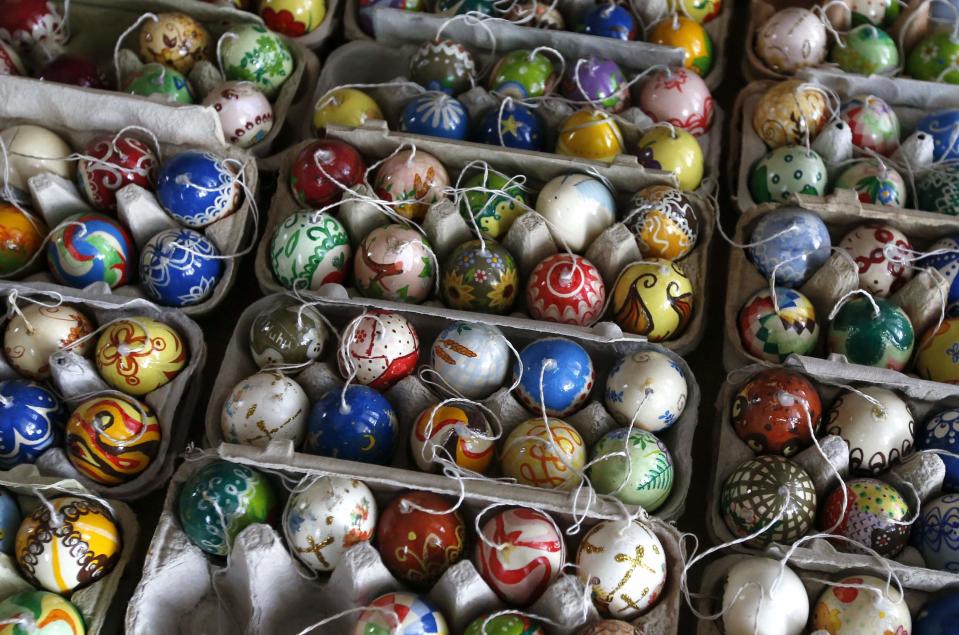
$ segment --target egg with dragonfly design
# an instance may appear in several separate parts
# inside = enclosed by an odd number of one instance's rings
[[[195,96],[193,88],[186,76],[172,68],[167,67],[158,63],[149,63],[125,76],[121,84],[123,92],[148,98],[159,102],[180,105],[187,105],[195,103]]]
[[[501,469],[504,476],[511,478],[521,485],[552,490],[571,491],[581,483],[587,457],[584,440],[577,430],[563,420],[538,416],[516,426],[501,445]]]
[[[113,218],[97,213],[79,213],[67,217],[51,231],[46,250],[48,265],[53,276],[59,283],[74,287],[81,288],[97,282],[106,282],[112,289],[132,282],[136,272],[132,264],[136,259],[136,251],[132,240],[126,229]]]
[[[466,109],[460,101],[446,93],[438,92],[427,92],[410,100],[404,108],[400,118],[400,130],[410,133],[456,140],[465,140],[469,130],[469,121]]]
[[[959,318],[949,317],[936,328],[929,328],[920,341],[915,360],[915,371],[921,378],[944,383],[959,384]]]
[[[50,357],[59,351],[68,349],[83,357],[90,351],[93,343],[89,336],[94,332],[95,328],[92,322],[77,306],[65,303],[52,306],[30,302],[16,311],[5,327],[3,339],[4,353],[7,361],[14,371],[30,379],[45,380],[51,378]]]
[[[953,163],[937,164],[934,169],[921,170],[916,178],[916,202],[919,209],[954,216],[959,215],[959,164]]]
[[[548,257],[539,263],[530,274],[526,290],[526,302],[530,315],[534,319],[580,326],[589,326],[599,320],[605,305],[605,285],[601,273],[591,262],[579,255],[560,253]]]
[[[796,194],[819,196],[825,195],[828,185],[828,172],[824,162],[818,153],[803,146],[785,145],[772,150],[754,164],[749,175],[749,190],[754,202],[758,204],[762,203],[786,201]]]
[[[758,29],[755,40],[755,52],[769,68],[776,72],[790,74],[806,67],[819,65],[825,60],[827,53],[827,32],[823,21],[811,10],[801,7],[786,7],[772,14]]]
[[[241,195],[241,181],[232,165],[225,160],[211,153],[190,150],[179,153],[169,158],[162,164],[157,178],[156,191],[157,198],[164,210],[176,221],[191,228],[203,228],[237,211]]]
[[[846,442],[849,448],[849,469],[851,473],[868,476],[882,473],[912,453],[914,440],[914,419],[909,407],[904,400],[891,390],[875,386],[869,386],[857,390],[844,392],[836,399],[828,412],[824,426],[826,433],[839,436]]]
[[[449,631],[445,618],[437,607],[429,599],[404,591],[389,592],[377,598],[360,614],[351,635],[449,635]]]
[[[630,201],[630,210],[622,222],[634,234],[641,254],[645,257],[662,258],[668,260],[679,260],[687,256],[696,246],[700,230],[699,212],[697,207],[687,195],[677,188],[663,185],[649,185],[635,194]]]
[[[146,144],[134,137],[126,135],[108,135],[97,136],[87,143],[83,151],[84,156],[78,162],[77,174],[80,188],[87,199],[99,212],[114,212],[117,208],[117,192],[128,185],[134,184],[145,189],[151,189],[158,163],[156,155]]]
[[[688,388],[685,371],[669,355],[653,350],[644,350],[617,357],[607,376],[604,399],[607,409],[620,426],[631,426],[652,432],[659,432],[672,426],[683,414],[688,399]]]
[[[172,68],[184,74],[189,73],[196,63],[209,57],[210,49],[210,35],[204,26],[189,15],[181,12],[166,12],[157,14],[151,19],[144,22],[139,31],[139,55],[145,63],[155,62]]]
[[[448,255],[441,270],[440,291],[444,303],[448,308],[503,315],[511,311],[519,293],[519,275],[515,259],[501,244],[491,239],[467,241],[455,249]]]
[[[919,121],[916,127],[917,131],[926,133],[933,138],[933,160],[938,161],[950,161],[959,159],[959,123],[959,109],[948,109],[929,114]]]
[[[730,412],[730,422],[737,436],[755,452],[762,454],[779,454],[790,457],[810,446],[821,422],[822,406],[820,397],[814,385],[803,375],[779,369],[769,369],[761,372],[749,379],[735,394]]]
[[[627,41],[637,40],[638,34],[638,28],[636,19],[627,7],[613,2],[591,5],[582,12],[573,26],[573,30],[587,34]]]
[[[320,208],[340,200],[346,188],[351,188],[363,182],[366,169],[364,160],[354,146],[336,139],[320,139],[305,145],[297,154],[290,171],[290,189],[298,204],[304,207]]]
[[[519,380],[514,395],[527,409],[534,413],[544,412],[551,416],[561,417],[569,415],[580,409],[588,397],[595,382],[595,372],[592,360],[586,350],[576,342],[562,337],[547,337],[528,344],[520,353],[518,362],[514,367],[514,378]]]
[[[925,501],[914,531],[914,540],[922,556],[926,566],[933,569],[955,573],[959,572],[959,510],[959,494],[949,493]]]
[[[614,320],[624,331],[646,336],[652,342],[667,341],[679,337],[690,321],[695,306],[692,285],[683,268],[677,263],[658,258],[652,258],[640,263],[629,264],[622,272],[612,290],[611,309]]]
[[[617,64],[612,60],[590,56],[575,61],[570,67],[562,83],[562,90],[565,97],[570,100],[614,113],[619,112],[628,107],[631,99],[625,77]]]
[[[903,371],[910,361],[915,343],[915,333],[909,317],[901,307],[883,298],[870,299],[861,295],[847,300],[836,312],[830,324],[827,343],[829,353],[843,355],[851,363]]]
[[[320,358],[332,343],[333,337],[329,327],[315,307],[293,301],[281,301],[277,305],[264,310],[256,316],[251,324],[249,334],[250,353],[257,366],[261,368],[272,366],[297,366],[302,367]],[[289,374],[293,374],[302,368],[293,368],[285,371]]]
[[[527,150],[537,151],[542,149],[544,138],[544,133],[542,120],[534,110],[523,104],[508,99],[503,101],[501,105],[492,107],[484,114],[478,129],[476,140],[484,144]]]
[[[418,467],[425,472],[438,472],[450,464],[471,472],[482,474],[488,470],[494,454],[494,435],[483,410],[469,403],[452,402],[445,405],[430,406],[421,412],[414,424],[410,439],[411,453]]]
[[[60,436],[68,414],[61,400],[51,391],[42,385],[25,379],[9,379],[0,382],[0,451],[0,469],[9,470],[20,464],[35,462],[46,450],[59,444]]]
[[[916,446],[919,451],[928,450],[938,454],[945,465],[946,473],[942,487],[945,492],[959,492],[959,457],[948,454],[959,455],[959,410],[950,408],[939,412],[928,420],[920,432],[916,436]]]
[[[436,271],[435,256],[425,236],[415,229],[403,224],[391,224],[373,229],[358,245],[353,263],[355,285],[358,292],[366,297],[409,303],[421,303],[431,295],[435,287]]]
[[[872,150],[888,157],[899,148],[901,130],[898,116],[888,103],[875,95],[860,95],[844,102],[839,117],[849,125],[854,146],[863,150]]]
[[[855,190],[860,202],[864,203],[896,207],[903,207],[907,200],[907,191],[905,181],[898,171],[882,162],[871,160],[862,160],[854,163],[843,170],[835,180],[834,187]]]
[[[890,225],[876,222],[871,222],[856,228],[847,233],[840,242],[839,247],[847,251],[856,263],[858,270],[860,287],[875,296],[886,297],[895,292],[913,277],[913,268],[908,264],[914,252],[909,239],[901,231]]]
[[[473,56],[463,45],[451,39],[439,38],[424,43],[411,55],[409,66],[410,79],[431,91],[441,91],[453,95],[457,95],[470,89],[476,80],[477,70]]]
[[[189,355],[187,347],[179,333],[172,326],[145,316],[140,315],[114,321],[105,327],[98,340],[95,351],[97,370],[108,385],[129,395],[143,396],[171,382],[188,365]]]
[[[510,370],[511,347],[500,330],[495,326],[477,322],[455,321],[444,328],[433,343],[430,356],[430,365],[445,385],[469,399],[485,399],[505,384]]]
[[[41,220],[7,203],[0,202],[0,276],[11,274],[26,266],[32,261],[42,245],[43,239],[47,232],[45,225]]]
[[[402,314],[375,309],[365,314],[353,322],[342,336],[337,356],[340,373],[343,377],[378,390],[386,390],[405,377],[413,373],[419,360],[419,338],[412,324]]]
[[[320,400],[314,403],[309,415],[307,437],[304,451],[308,453],[364,463],[388,465],[393,457],[398,429],[397,417],[390,403],[376,390],[368,386],[354,384],[343,388],[335,388],[326,393]]]
[[[824,264],[831,254],[831,240],[827,227],[820,217],[814,213],[797,207],[782,207],[761,216],[749,234],[748,256],[764,278],[771,278],[775,275],[774,284],[792,288],[801,286]]]
[[[443,164],[433,155],[423,150],[403,150],[383,162],[377,170],[373,188],[377,196],[388,203],[395,212],[414,221],[422,221],[431,205],[446,198],[444,191],[450,184],[449,176]]]
[[[486,169],[472,175],[462,183],[463,194],[460,200],[459,209],[464,219],[472,226],[470,219],[474,220],[479,230],[485,236],[496,239],[506,234],[516,218],[528,209],[527,197],[519,177],[512,178],[491,169]]]
[[[826,497],[819,520],[819,526],[822,531],[846,538],[853,542],[842,540],[835,541],[836,548],[842,552],[861,553],[856,544],[876,552],[884,558],[895,558],[907,544],[910,531],[910,509],[904,498],[892,485],[873,478],[852,479],[834,488]]]
[[[225,442],[262,447],[273,441],[291,441],[296,449],[300,446],[305,436],[310,403],[305,391],[295,380],[277,371],[262,371],[242,380],[234,386],[223,404],[220,416],[220,426]]]
[[[697,74],[684,68],[668,68],[654,73],[641,84],[638,106],[655,121],[668,123],[698,137],[709,131],[714,113],[714,101],[709,89],[703,79]]]
[[[150,239],[144,247],[140,257],[140,283],[147,296],[154,301],[167,306],[181,307],[199,304],[212,296],[223,275],[224,269],[223,259],[214,243],[201,233],[187,228],[179,228],[161,231]]]
[[[280,35],[259,24],[248,23],[233,25],[228,32],[233,36],[223,38],[221,48],[221,63],[226,81],[250,81],[271,101],[278,96],[281,89],[294,72],[295,62],[291,51]]]
[[[285,288],[301,290],[317,290],[326,284],[340,284],[345,280],[352,256],[349,238],[343,225],[335,218],[327,214],[309,210],[301,210],[287,216],[274,230],[269,252],[271,268],[276,281]]]
[[[667,500],[673,487],[674,469],[672,458],[666,445],[647,430],[619,428],[606,433],[591,449],[591,466],[589,470],[591,482],[596,492],[614,496],[626,504],[639,506],[651,513],[660,508]]]

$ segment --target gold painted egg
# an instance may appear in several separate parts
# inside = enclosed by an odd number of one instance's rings
[[[643,262],[631,264],[623,270],[612,292],[612,309],[615,321],[624,331],[646,336],[650,341],[657,342],[670,340],[681,334],[691,318],[694,306],[693,288],[689,279],[679,264],[661,259],[651,259]]]
[[[624,152],[624,144],[621,130],[610,114],[603,111],[586,109],[575,112],[565,120],[560,131],[556,149],[557,154],[583,158],[595,161],[612,162],[616,156]]]
[[[699,187],[703,177],[704,163],[702,148],[694,136],[680,128],[658,126],[645,133],[638,142],[638,161],[647,168],[675,173],[681,190],[692,191]]]
[[[101,376],[110,386],[130,395],[145,395],[173,380],[188,362],[188,353],[185,342],[173,328],[163,323],[144,316],[120,320],[109,325],[99,338],[96,349],[96,363]]]
[[[209,58],[210,36],[206,28],[189,15],[179,12],[159,13],[156,20],[147,20],[139,30],[139,50],[141,59],[146,63],[155,62],[174,69],[184,74],[188,74],[196,63]]]
[[[329,125],[338,125],[348,127],[359,127],[369,120],[381,120],[385,118],[378,104],[367,94],[359,90],[351,88],[341,88],[331,92],[320,100],[315,106],[313,116],[313,126],[315,131],[319,131]]]
[[[828,105],[824,93],[798,80],[786,80],[775,85],[765,92],[755,107],[752,117],[753,129],[770,148],[776,148],[787,144],[804,145],[807,137],[812,141],[820,133],[828,118]]]

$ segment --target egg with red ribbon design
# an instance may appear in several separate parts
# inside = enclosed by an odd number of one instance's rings
[[[670,68],[655,73],[644,82],[640,90],[638,104],[641,109],[656,122],[667,122],[696,136],[700,136],[709,131],[714,113],[714,102],[710,91],[703,79],[697,74],[683,68]]]
[[[151,189],[153,184],[158,163],[156,155],[146,144],[135,138],[127,135],[102,135],[91,140],[84,148],[83,155],[78,164],[77,176],[80,188],[87,199],[99,212],[114,212],[117,208],[117,192],[128,185],[134,184],[145,189]]]
[[[588,327],[600,318],[605,304],[605,284],[599,271],[591,262],[581,256],[565,253],[548,256],[536,266],[530,275],[526,293],[528,309],[534,319]]]
[[[913,276],[913,269],[910,265],[913,248],[907,237],[899,230],[889,225],[878,223],[870,223],[854,229],[841,240],[839,247],[847,251],[857,264],[860,287],[875,296],[886,297],[893,293],[905,284]]]
[[[345,348],[338,357],[341,374],[345,377],[353,376],[353,381],[380,390],[385,390],[414,371],[419,358],[419,340],[413,325],[401,314],[385,311],[372,311],[352,323],[343,333],[348,343],[340,344]]]

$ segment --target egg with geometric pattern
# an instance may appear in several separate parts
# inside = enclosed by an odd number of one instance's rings
[[[819,154],[812,150],[800,145],[785,145],[772,150],[754,164],[749,177],[750,192],[755,204],[785,201],[795,194],[821,196],[825,195],[828,182],[828,173],[825,164]]]
[[[762,360],[780,363],[790,355],[808,355],[816,349],[819,337],[819,328],[814,307],[807,297],[796,290],[775,286],[776,305],[767,286],[750,296],[738,314],[738,327],[740,342],[747,353]]]

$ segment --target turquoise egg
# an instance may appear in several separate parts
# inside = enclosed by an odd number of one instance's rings
[[[894,40],[884,31],[870,24],[862,24],[849,31],[842,39],[842,47],[838,42],[831,51],[830,60],[838,65],[843,71],[866,75],[892,73],[899,65],[899,55],[898,48]]]
[[[761,203],[785,201],[793,194],[802,194],[821,196],[825,194],[828,179],[827,169],[821,157],[814,151],[798,145],[788,145],[774,149],[756,162],[750,174],[749,186],[754,202]]]

